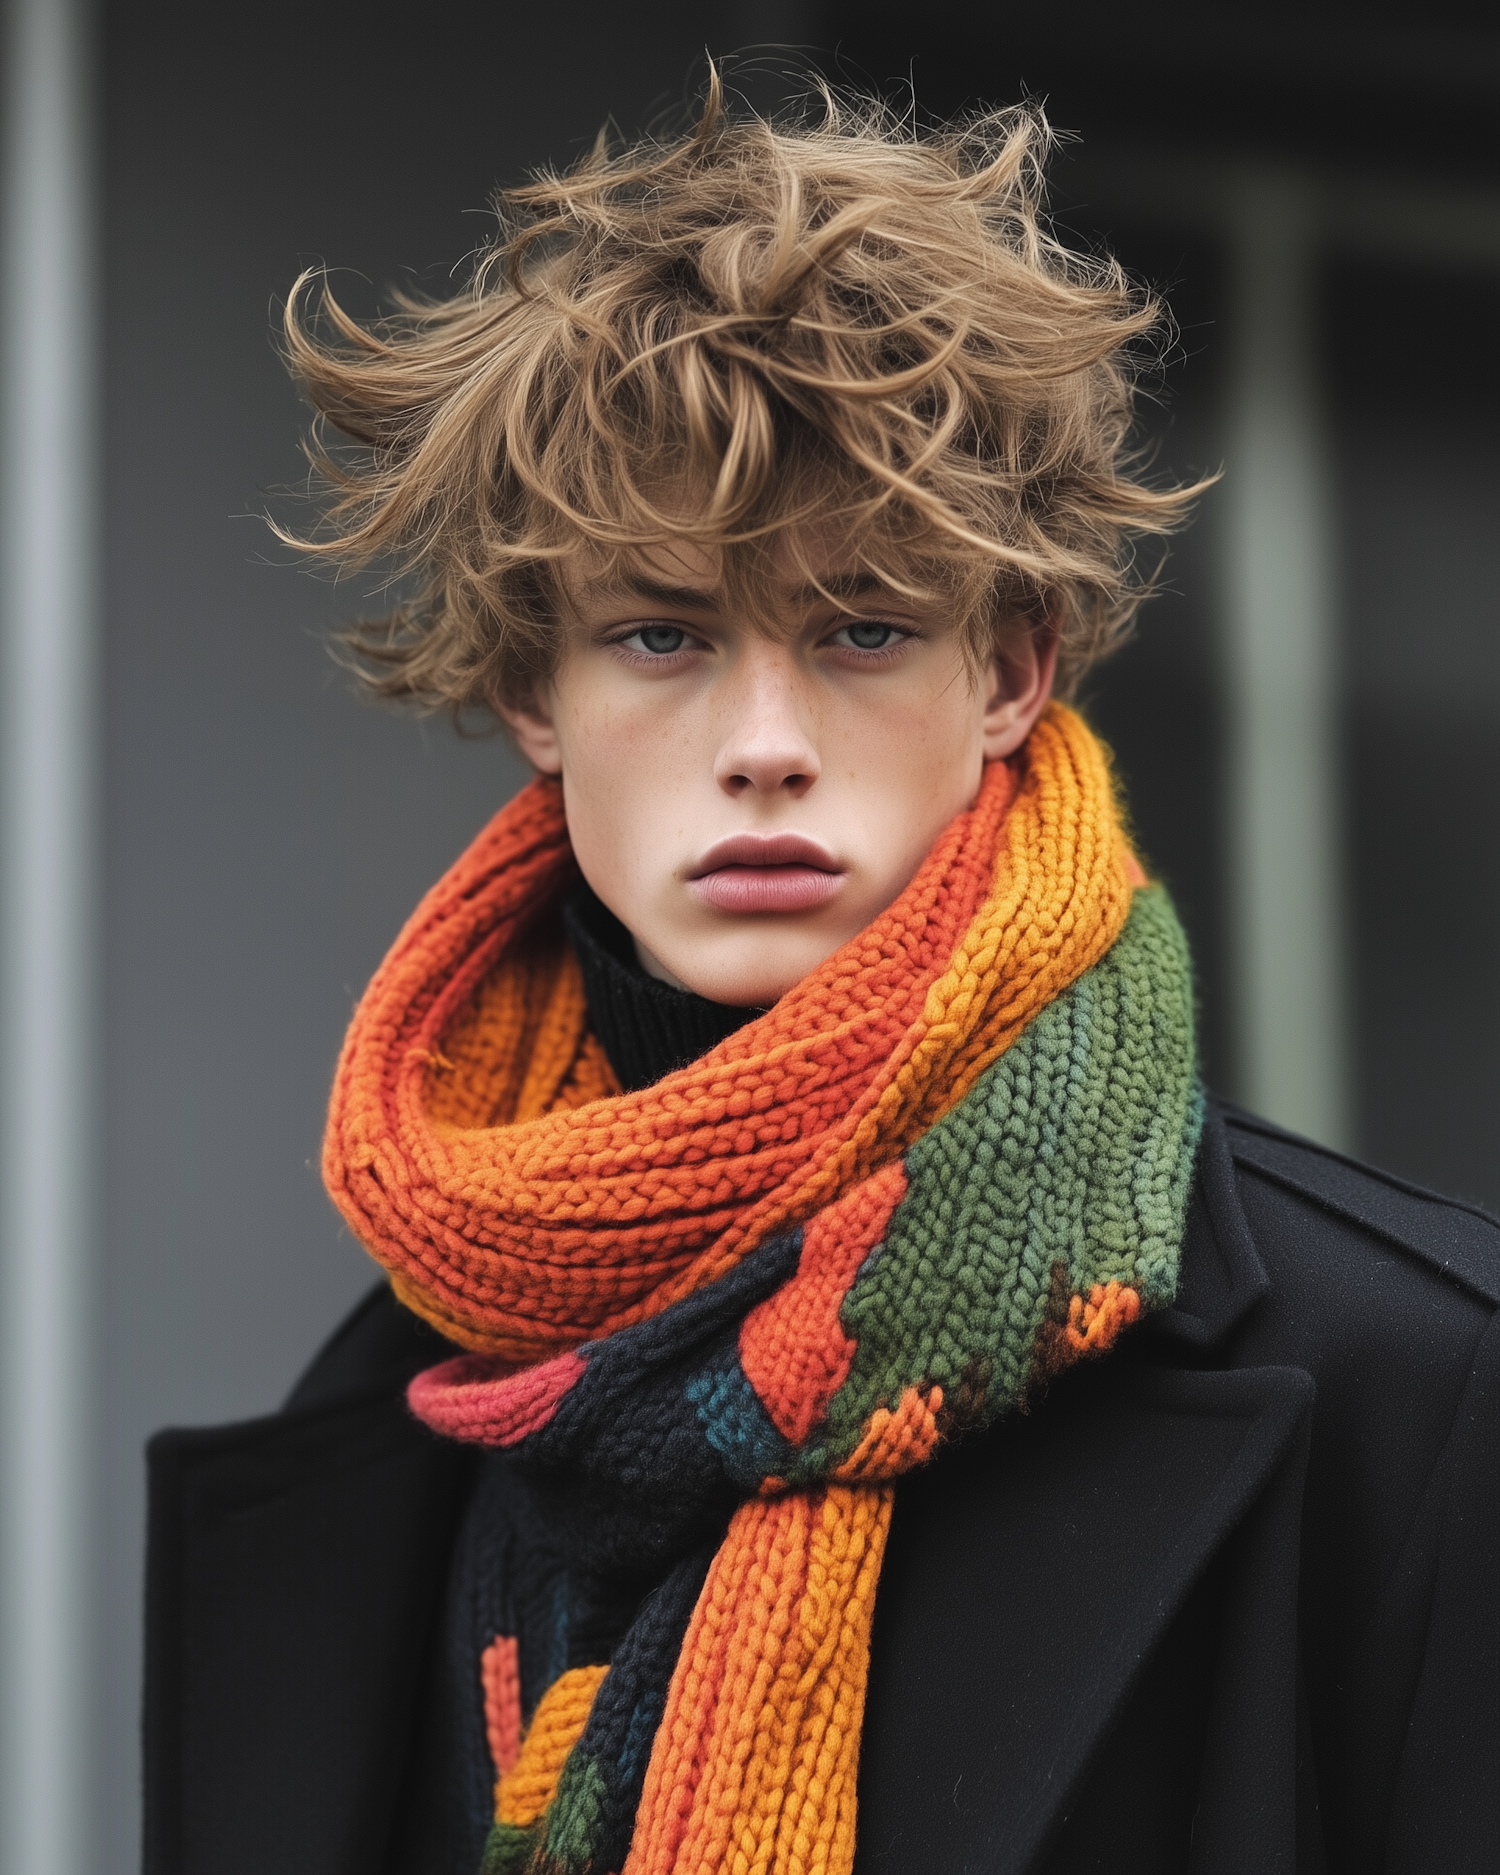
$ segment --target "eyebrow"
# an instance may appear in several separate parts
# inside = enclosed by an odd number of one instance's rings
[[[715,610],[718,602],[713,592],[653,580],[644,576],[630,575],[623,582],[625,590],[632,596],[666,606],[688,609]],[[818,582],[807,582],[789,595],[793,603],[813,603],[824,598],[843,600],[887,590],[884,582],[875,574],[866,572],[830,575]]]
[[[672,607],[713,610],[716,602],[713,595],[707,591],[655,581],[642,576],[629,576],[623,582],[623,588],[629,595]]]
[[[839,599],[863,597],[873,592],[882,592],[890,590],[876,573],[865,572],[827,576],[816,582],[808,582],[798,589],[794,597],[807,603],[825,597]]]

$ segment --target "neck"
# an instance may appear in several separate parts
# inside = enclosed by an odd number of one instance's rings
[[[591,1025],[625,1092],[641,1089],[697,1059],[763,1012],[758,1009],[716,1003],[647,973],[639,963],[631,933],[583,881],[563,906],[564,925],[583,972]]]

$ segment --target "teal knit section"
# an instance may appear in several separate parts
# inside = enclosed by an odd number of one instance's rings
[[[908,1192],[844,1301],[841,1323],[857,1344],[850,1373],[831,1403],[826,1433],[801,1453],[793,1476],[839,1463],[856,1447],[869,1414],[912,1385],[939,1384],[959,1418],[986,1423],[1023,1401],[1058,1266],[1066,1269],[1068,1291],[1087,1297],[1092,1284],[1117,1280],[1138,1290],[1144,1310],[1166,1306],[1175,1293],[1192,1169],[1202,1120],[1202,1095],[1197,1081],[1191,970],[1185,939],[1165,890],[1138,889],[1124,931],[1102,960],[1037,1016],[954,1109],[906,1153]]]
[[[767,1410],[737,1362],[728,1367],[692,1378],[684,1389],[687,1401],[696,1408],[708,1443],[720,1454],[726,1474],[746,1491],[754,1492],[767,1475],[782,1475],[791,1457],[791,1447],[769,1418]]]

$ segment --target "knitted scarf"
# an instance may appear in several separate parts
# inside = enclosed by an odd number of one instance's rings
[[[544,1870],[576,1875],[848,1874],[854,1857],[857,1767],[873,1605],[897,1479],[962,1432],[989,1424],[1173,1295],[1200,1113],[1186,948],[1165,892],[1145,884],[1117,814],[1106,755],[1079,717],[1053,704],[1013,763],[988,766],[975,804],[949,825],[897,902],[767,1011],[689,1067],[623,1095],[588,1025],[579,967],[561,937],[556,907],[575,876],[558,787],[536,781],[503,810],[417,909],[359,1005],[337,1070],[323,1166],[333,1199],[409,1306],[471,1352],[414,1381],[411,1408],[438,1432],[513,1456],[512,1504],[565,1521],[558,1479],[588,1508],[554,1555],[555,1583],[515,1580],[480,1668],[498,1784],[484,1872]],[[623,1612],[611,1634],[579,1614],[579,1582],[610,1577]]]

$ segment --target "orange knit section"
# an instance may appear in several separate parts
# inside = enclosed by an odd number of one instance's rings
[[[1041,1387],[1085,1356],[1107,1352],[1126,1326],[1139,1319],[1141,1304],[1138,1291],[1117,1281],[1091,1285],[1089,1298],[1067,1293],[1066,1266],[1060,1263],[1054,1268],[1051,1298],[1034,1347],[1031,1383]]]
[[[586,1027],[586,1000],[581,970],[564,937],[559,920],[548,917],[526,932],[505,963],[481,985],[470,1006],[443,1036],[441,1052],[428,1060],[427,1113],[434,1125],[462,1131],[512,1125],[620,1092],[601,1046]]]
[[[870,1416],[859,1444],[851,1455],[833,1473],[834,1478],[847,1483],[873,1483],[891,1480],[925,1462],[936,1446],[940,1437],[937,1415],[943,1403],[943,1389],[935,1384],[925,1394],[914,1387],[905,1388],[895,1410],[879,1407]]]
[[[1128,914],[1130,861],[1103,749],[1073,713],[1053,704],[1032,733],[1018,766],[990,765],[973,808],[955,817],[899,900],[766,1013],[693,1065],[638,1093],[616,1094],[586,1036],[581,985],[546,916],[574,875],[557,784],[537,781],[504,810],[414,913],[358,1007],[336,1074],[324,1154],[324,1179],[353,1232],[394,1273],[401,1298],[459,1343],[525,1365],[658,1312],[717,1276],[779,1228],[804,1221],[894,1159],[957,1101],[1030,1019],[1109,949]]]
[[[849,1875],[854,1855],[858,1750],[866,1688],[874,1597],[891,1515],[893,1490],[832,1486],[818,1492],[750,1502],[739,1509],[709,1573],[682,1648],[651,1755],[625,1875]]]
[[[1107,1285],[1092,1284],[1088,1301],[1077,1295],[1071,1297],[1066,1332],[1069,1344],[1077,1354],[1102,1353],[1110,1348],[1124,1328],[1139,1319],[1141,1298],[1134,1288],[1111,1280]]]
[[[481,1656],[481,1672],[487,1739],[498,1779],[514,1768],[520,1750],[521,1710],[517,1637],[497,1635]]]
[[[541,1817],[555,1795],[567,1754],[583,1733],[595,1695],[609,1668],[597,1665],[569,1669],[547,1689],[539,1702],[512,1769],[500,1779],[496,1791],[495,1821],[527,1828]]]
[[[908,1189],[904,1166],[896,1160],[817,1213],[806,1225],[797,1275],[749,1313],[740,1332],[740,1353],[743,1370],[777,1428],[795,1446],[804,1442],[849,1372],[855,1345],[840,1324],[839,1309],[859,1267],[883,1238],[890,1218]]]

